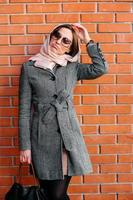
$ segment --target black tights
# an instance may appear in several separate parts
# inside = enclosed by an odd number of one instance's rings
[[[48,197],[49,200],[66,200],[69,198],[66,198],[67,193],[67,189],[70,181],[71,180],[71,176],[65,175],[64,174],[64,179],[56,180],[44,180],[40,179],[39,182],[40,182],[40,186],[44,188],[47,193]]]

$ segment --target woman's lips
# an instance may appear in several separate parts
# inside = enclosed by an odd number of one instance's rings
[[[57,49],[57,47],[53,45],[51,46],[56,49]]]

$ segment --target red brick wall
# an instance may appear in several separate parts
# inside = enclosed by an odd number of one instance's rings
[[[45,36],[45,34],[49,33],[56,24],[64,22],[80,22],[85,25],[89,32],[92,39],[100,43],[105,56],[109,64],[109,73],[95,80],[78,82],[75,91],[75,96],[74,101],[81,125],[85,141],[93,163],[94,173],[90,175],[73,177],[68,190],[72,200],[133,200],[132,185],[133,178],[132,171],[132,163],[133,159],[132,150],[132,144],[133,140],[132,133],[132,125],[133,121],[132,108],[133,97],[132,92],[132,86],[133,80],[132,69],[133,57],[132,53],[133,47],[132,43],[133,39],[132,27],[133,17],[132,11],[133,5],[132,0],[77,0],[0,0],[0,95],[0,200],[3,200],[3,196],[13,182],[18,169],[19,158],[17,134],[18,136],[18,83],[21,64],[26,61],[33,54],[38,52]],[[27,166],[25,166],[23,171],[24,177],[23,183],[33,183],[28,171]],[[86,53],[85,45],[82,45],[82,62],[90,62]]]

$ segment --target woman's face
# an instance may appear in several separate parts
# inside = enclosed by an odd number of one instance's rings
[[[72,44],[73,36],[71,30],[67,28],[62,28],[56,32],[55,35],[52,36],[49,44],[50,46],[50,50],[59,55],[62,55],[67,52],[67,54],[70,50],[71,44]]]

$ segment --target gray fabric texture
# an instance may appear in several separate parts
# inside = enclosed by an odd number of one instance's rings
[[[68,157],[68,175],[72,176],[88,174],[93,171],[89,153],[87,149],[73,103],[73,90],[78,80],[93,79],[101,76],[107,72],[108,66],[104,58],[100,48],[99,43],[89,43],[86,48],[88,53],[92,60],[92,64],[84,64],[76,62],[72,63],[69,62],[65,67],[58,65],[55,66],[53,70],[39,68],[35,67],[33,61],[28,61],[22,65],[19,84],[19,138],[20,150],[24,150],[31,149],[32,155],[32,161],[35,168],[36,176],[41,179],[53,180],[60,179],[64,179],[61,159],[63,143],[67,151]]]

